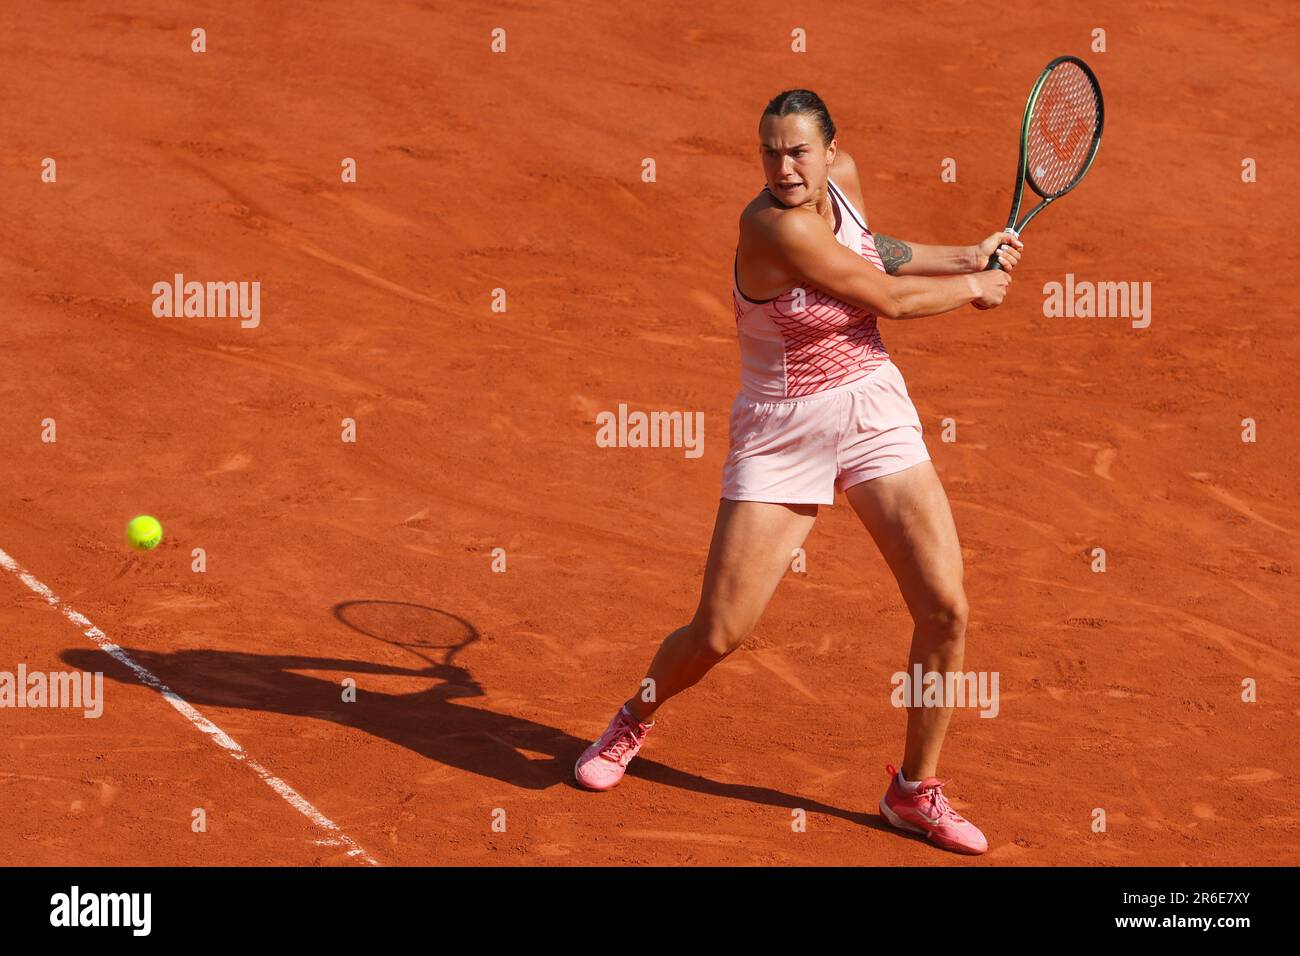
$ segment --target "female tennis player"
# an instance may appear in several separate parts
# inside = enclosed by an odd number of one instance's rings
[[[774,97],[761,116],[758,138],[767,187],[741,213],[732,290],[740,342],[742,388],[731,410],[729,455],[699,606],[692,620],[666,637],[649,667],[647,679],[576,762],[575,777],[590,790],[615,787],[644,742],[660,705],[698,682],[748,637],[814,523],[819,505],[831,505],[841,490],[883,553],[909,609],[914,626],[908,669],[949,674],[962,670],[967,607],[959,542],[946,496],[923,442],[921,422],[877,331],[877,317],[909,319],[949,313],[968,305],[991,309],[1002,303],[1023,245],[1012,232],[997,232],[975,245],[947,247],[906,242],[868,231],[859,175],[851,156],[837,148],[836,129],[822,100],[810,90],[791,90]],[[935,773],[952,706],[909,708],[902,769],[886,766],[891,779],[879,809],[888,822],[951,850],[978,855],[988,848],[982,832],[951,809]],[[1002,270],[980,271],[996,251]]]

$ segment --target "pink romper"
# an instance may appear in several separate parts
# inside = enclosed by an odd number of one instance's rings
[[[732,288],[742,363],[742,387],[731,409],[728,457],[724,466],[722,497],[726,499],[798,504],[833,504],[834,494],[861,482],[902,471],[928,460],[921,424],[900,373],[882,344],[875,315],[815,288],[793,289],[771,300],[757,301],[744,296],[736,281]],[[866,221],[833,182],[827,182],[836,217],[835,239],[885,271]]]

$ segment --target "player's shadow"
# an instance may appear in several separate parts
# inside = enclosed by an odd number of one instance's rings
[[[454,661],[457,653],[480,638],[476,628],[456,615],[422,605],[387,601],[350,601],[334,606],[335,618],[355,632],[384,643],[358,642],[357,656],[348,659],[196,649],[161,652],[139,648],[122,648],[127,655],[196,707],[241,708],[330,721],[383,738],[440,763],[528,789],[543,789],[558,785],[575,786],[571,767],[590,741],[549,725],[461,701],[473,698],[492,699],[467,669]],[[895,832],[874,815],[845,809],[765,787],[721,782],[673,768],[642,755],[630,766],[629,775],[688,791],[835,816],[862,825]],[[69,666],[84,671],[103,671],[106,677],[128,683],[139,680],[130,669],[92,648],[69,648],[60,655]],[[343,679],[356,679],[356,701],[343,701]],[[405,663],[427,658],[416,667]]]

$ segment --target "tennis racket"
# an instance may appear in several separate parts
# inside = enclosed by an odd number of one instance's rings
[[[1019,158],[1014,194],[1007,230],[1019,234],[1031,220],[1051,204],[1077,186],[1092,165],[1100,145],[1104,116],[1103,98],[1097,78],[1087,64],[1077,57],[1061,56],[1052,60],[1037,79],[1028,97],[1021,128]],[[1037,206],[1018,220],[1026,183],[1041,199]],[[995,252],[985,268],[990,270],[1001,269]]]

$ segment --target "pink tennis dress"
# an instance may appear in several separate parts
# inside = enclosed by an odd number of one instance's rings
[[[858,483],[898,472],[929,460],[919,419],[900,373],[883,346],[875,315],[816,288],[794,289],[768,301],[750,300],[736,282],[732,285],[742,364],[741,389],[731,409],[728,457],[724,466],[722,497],[727,499],[799,504],[833,504],[835,494]],[[885,271],[865,219],[833,182],[827,182],[836,218],[835,239]]]

